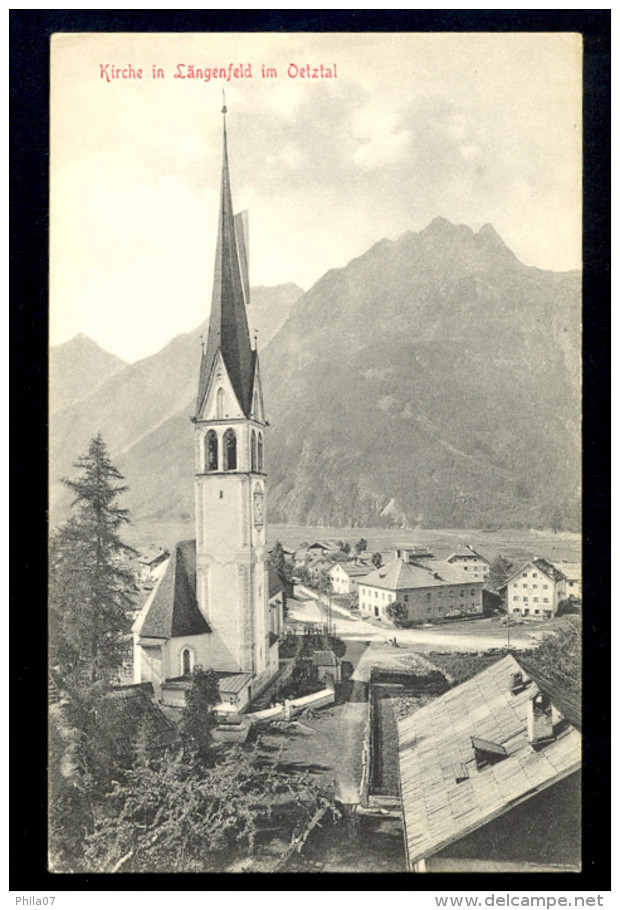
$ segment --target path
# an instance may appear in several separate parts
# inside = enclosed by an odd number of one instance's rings
[[[350,640],[384,642],[393,637],[404,647],[422,651],[435,650],[452,650],[473,651],[504,647],[507,639],[505,627],[500,626],[498,621],[490,618],[424,627],[413,629],[396,629],[353,616],[341,607],[332,603],[332,619],[337,636],[346,641]],[[325,614],[317,600],[288,600],[289,618],[297,622],[315,625],[325,622]],[[538,643],[546,632],[545,624],[510,626],[510,646],[515,649],[530,648]]]

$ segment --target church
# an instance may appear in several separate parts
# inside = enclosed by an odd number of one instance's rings
[[[165,569],[134,624],[134,682],[151,682],[158,697],[166,704],[183,706],[193,667],[214,670],[218,676],[222,702],[241,710],[267,685],[279,668],[277,631],[282,629],[281,602],[270,606],[266,543],[266,507],[265,436],[267,427],[256,346],[251,343],[246,308],[249,303],[247,213],[233,214],[224,105],[223,112],[223,153],[219,216],[211,310],[207,340],[203,345],[194,418],[196,539],[176,543]]]

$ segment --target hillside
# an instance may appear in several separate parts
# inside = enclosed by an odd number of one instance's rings
[[[545,526],[579,527],[580,273],[551,273],[522,265],[489,224],[477,233],[437,218],[425,230],[380,243],[342,269],[332,270],[270,323],[276,334],[267,345],[264,326],[259,337],[266,406],[271,425],[267,441],[270,521],[293,524],[426,527]],[[53,423],[55,465],[81,452],[91,433],[100,428],[130,487],[127,503],[137,517],[173,518],[193,514],[193,452],[191,416],[199,354],[198,330],[190,336],[178,336],[158,354],[109,378],[86,400],[65,410]],[[247,313],[253,323],[262,306],[258,289]]]
[[[101,349],[94,341],[83,334],[79,334],[66,342],[50,349],[49,364],[49,406],[51,415],[77,401],[108,377],[126,366],[124,361],[112,354]]]
[[[200,353],[200,334],[206,334],[206,321],[192,332],[178,335],[156,354],[129,365],[119,361],[123,368],[113,372],[103,381],[89,381],[89,353],[98,347],[91,339],[78,335],[81,351],[81,396],[55,413],[50,424],[50,504],[53,521],[62,520],[68,508],[69,498],[58,479],[71,474],[73,461],[87,448],[89,439],[100,430],[113,458],[126,467],[131,493],[131,504],[137,515],[160,506],[145,505],[166,498],[164,490],[170,487],[170,477],[175,477],[177,465],[185,465],[190,474],[193,470],[192,427],[189,421],[195,401]],[[291,283],[274,287],[252,288],[252,302],[248,310],[250,326],[259,330],[259,345],[267,344],[286,319],[293,303],[303,293],[299,287]],[[57,386],[64,380],[62,349],[74,343],[70,343],[50,350],[50,364],[59,364],[55,370]],[[182,489],[181,500],[193,511],[191,495]],[[171,497],[173,511],[179,495],[173,493]]]
[[[476,233],[438,218],[418,234],[408,233],[395,242],[383,241],[344,268],[327,273],[299,302],[264,358],[263,372],[272,427],[270,435],[270,514],[273,521],[327,525],[420,524],[427,527],[577,525],[579,470],[579,273],[557,274],[527,267],[519,262],[490,225]]]

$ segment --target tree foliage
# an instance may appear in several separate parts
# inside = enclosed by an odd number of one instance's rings
[[[402,603],[398,601],[394,601],[387,606],[386,610],[387,614],[397,627],[402,627],[402,625],[408,621],[408,611],[406,606]]]
[[[212,669],[204,670],[196,666],[191,675],[191,685],[185,694],[185,706],[183,710],[182,728],[183,736],[203,756],[208,754],[212,744],[210,730],[213,725],[212,708],[221,702],[217,675]]]
[[[581,624],[579,620],[572,620],[567,623],[566,627],[559,629],[555,634],[546,636],[529,659],[533,666],[545,677],[572,691],[580,691],[582,683],[582,643]]]
[[[499,590],[510,576],[514,568],[513,563],[499,554],[491,563],[487,582],[490,587],[496,591],[500,591]]]
[[[380,552],[377,552],[372,555],[371,561],[375,568],[380,568],[382,564],[382,557]]]
[[[209,768],[180,754],[169,754],[155,759],[144,753],[123,781],[116,784],[110,798],[111,811],[101,811],[87,843],[85,865],[89,870],[99,872],[201,872],[223,870],[235,857],[252,855],[260,832],[271,826],[274,815],[289,814],[291,824],[312,812],[322,798],[317,787],[304,775],[286,773],[262,756],[258,748],[232,748],[218,764]]]
[[[280,541],[279,540],[275,542],[269,557],[271,564],[275,567],[278,572],[284,572],[286,561],[284,550]]]
[[[123,556],[135,552],[122,541],[118,533],[121,526],[129,520],[127,511],[116,504],[117,497],[127,489],[118,483],[123,477],[110,461],[103,438],[99,434],[91,440],[87,454],[76,462],[75,467],[81,472],[76,479],[62,481],[74,492],[73,513],[69,521],[52,535],[50,545],[49,596],[50,620],[50,656],[52,665],[58,666],[63,677],[74,674],[83,675],[93,682],[121,665],[127,649],[127,636],[130,626],[128,612],[133,605],[135,585],[132,573],[123,563]]]
[[[360,538],[356,543],[354,547],[357,555],[359,556],[361,553],[367,549],[367,540],[364,538]]]

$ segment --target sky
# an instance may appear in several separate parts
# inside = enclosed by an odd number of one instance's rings
[[[250,210],[250,279],[253,286],[295,282],[305,291],[329,269],[342,267],[380,240],[423,229],[437,215],[476,230],[490,222],[525,265],[563,271],[581,267],[581,38],[571,34],[58,34],[52,40],[50,167],[50,345],[58,345],[81,332],[130,363],[154,353],[178,333],[191,331],[208,316],[213,275],[222,145],[222,87],[226,92],[230,169],[235,211]],[[189,67],[228,70],[237,66],[237,78],[187,78]],[[308,78],[300,73],[320,71],[321,65],[333,78]],[[142,79],[121,77],[130,68],[142,70]]]

